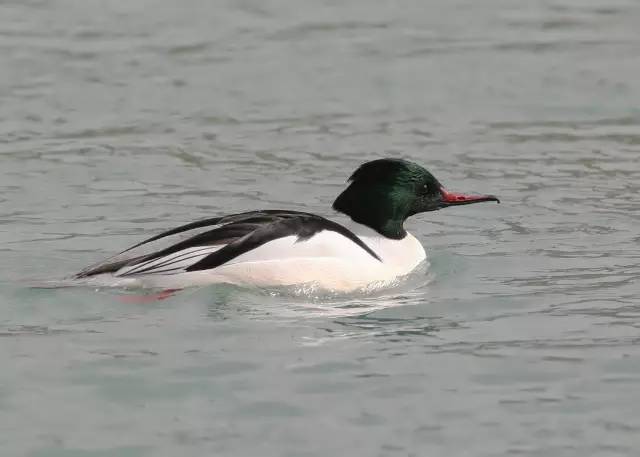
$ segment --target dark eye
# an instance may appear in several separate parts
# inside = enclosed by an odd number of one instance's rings
[[[422,192],[425,194],[429,194],[429,186],[426,184],[424,184],[422,188]]]

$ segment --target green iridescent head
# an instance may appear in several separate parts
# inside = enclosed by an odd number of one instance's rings
[[[350,184],[338,197],[333,204],[334,209],[351,217],[354,221],[368,226],[388,238],[401,239],[407,235],[402,224],[409,217],[418,213],[437,210],[442,208],[486,201],[499,201],[495,196],[489,195],[472,196],[448,192],[429,171],[415,163],[401,159],[387,159],[373,160],[363,164],[349,178]]]

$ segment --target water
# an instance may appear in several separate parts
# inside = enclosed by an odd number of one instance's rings
[[[0,448],[3,456],[449,456],[636,456],[640,445],[640,322],[639,293],[640,138],[640,4],[631,0],[467,1],[334,2],[236,1],[221,2],[13,0],[0,3]],[[255,208],[301,209],[331,216],[330,204],[358,163],[383,156],[405,157],[425,165],[452,190],[496,193],[504,202],[452,209],[414,217],[407,226],[429,249],[428,284],[370,296],[322,299],[223,287],[190,290],[151,304],[124,303],[119,292],[74,288],[42,291],[28,287],[35,281],[62,277],[160,230],[200,218]]]

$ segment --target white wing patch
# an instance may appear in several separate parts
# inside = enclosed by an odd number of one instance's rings
[[[184,272],[190,266],[196,263],[208,255],[221,249],[225,245],[217,245],[213,246],[198,246],[189,248],[157,258],[132,265],[126,266],[122,268],[115,273],[116,276],[125,276],[155,274],[174,274]]]
[[[207,231],[215,229],[220,227],[220,225],[211,225],[189,230],[175,234],[166,236],[153,241],[147,241],[119,253],[102,261],[89,266],[82,270],[79,275],[97,269],[122,262],[149,255],[167,248],[177,243]],[[136,264],[121,268],[120,271],[124,271],[140,264]],[[214,246],[219,248],[220,246]]]
[[[369,262],[373,260],[378,263],[371,255],[351,240],[338,233],[331,231],[322,231],[307,240],[299,240],[297,236],[293,235],[275,239],[237,256],[212,270],[217,270],[222,267],[255,262],[274,261],[287,261],[294,258],[335,258],[355,262]],[[123,267],[114,274],[119,277],[162,274],[170,275],[184,272],[191,266],[213,253],[224,247],[226,245],[218,245],[214,246],[199,246],[188,248],[165,256]]]

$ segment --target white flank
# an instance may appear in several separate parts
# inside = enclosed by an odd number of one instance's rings
[[[122,268],[112,278],[111,285],[122,286],[175,288],[216,283],[228,283],[246,286],[271,287],[312,283],[320,288],[336,291],[350,291],[364,288],[373,283],[386,283],[408,274],[426,259],[425,251],[419,241],[409,233],[402,241],[389,239],[366,227],[356,224],[350,228],[382,259],[377,259],[357,244],[337,232],[323,231],[306,240],[300,240],[295,236],[288,236],[271,241],[241,255],[218,267],[208,270],[186,272],[187,268],[224,246],[205,246],[189,248],[148,262]],[[96,277],[93,282],[101,282],[107,278],[100,279]]]

